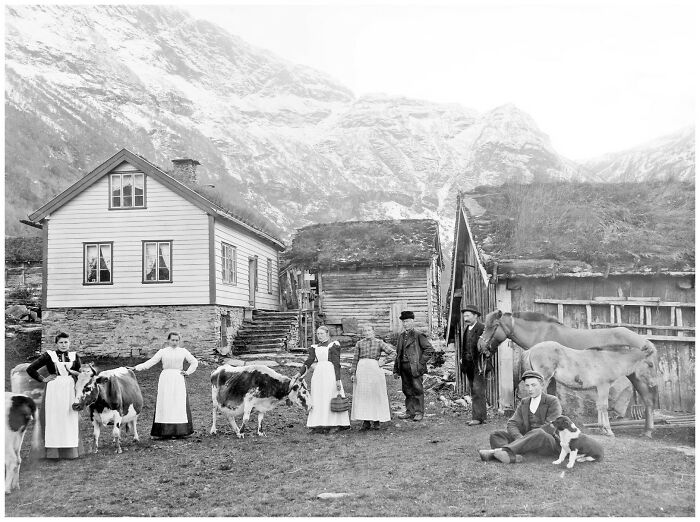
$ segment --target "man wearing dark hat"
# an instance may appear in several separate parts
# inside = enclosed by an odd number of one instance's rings
[[[557,397],[543,393],[543,378],[541,374],[535,371],[527,371],[522,374],[521,380],[525,385],[529,396],[520,401],[513,415],[507,422],[506,431],[496,431],[491,433],[490,440],[491,450],[479,450],[480,457],[484,461],[495,459],[504,463],[514,463],[523,461],[522,455],[530,453],[555,456],[559,454],[560,450],[559,443],[555,437],[555,430],[550,423],[562,414],[562,408]]]
[[[486,357],[480,355],[477,345],[478,341],[484,330],[484,324],[477,320],[481,314],[475,305],[469,304],[462,307],[461,311],[464,319],[465,327],[462,339],[460,364],[462,372],[468,377],[472,400],[472,419],[468,424],[469,426],[483,424],[486,420],[487,409],[486,404]]]
[[[415,314],[410,311],[402,311],[400,317],[404,330],[399,336],[397,343],[397,353],[393,370],[394,379],[402,378],[402,390],[405,396],[405,412],[398,415],[399,419],[411,419],[415,421],[422,421],[424,414],[424,394],[422,376],[427,370],[427,363],[433,354],[434,350],[427,336],[421,332],[415,330]]]

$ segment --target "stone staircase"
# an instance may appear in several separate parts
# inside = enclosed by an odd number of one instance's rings
[[[232,342],[232,355],[251,353],[265,353],[282,351],[286,350],[286,343],[292,328],[297,322],[297,312],[293,311],[287,312],[278,312],[254,310],[252,320],[246,320],[238,331],[237,335]]]

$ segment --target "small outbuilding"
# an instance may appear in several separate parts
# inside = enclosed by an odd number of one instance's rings
[[[659,351],[658,408],[674,411],[694,412],[695,384],[695,306],[694,183],[669,180],[665,182],[601,184],[560,182],[556,183],[508,184],[498,187],[482,187],[458,194],[453,256],[448,297],[447,341],[454,340],[459,358],[462,327],[460,304],[466,302],[476,303],[483,315],[497,308],[504,312],[536,311],[554,317],[567,326],[582,328],[626,327],[650,339]],[[503,408],[514,406],[520,367],[520,348],[504,342],[498,353],[498,370],[491,383],[490,402]],[[465,390],[466,376],[458,375],[458,387]]]
[[[443,329],[443,313],[440,285],[443,263],[438,222],[430,219],[404,219],[400,220],[354,221],[312,225],[299,229],[284,256],[287,265],[282,275],[283,302],[290,308],[298,308],[319,314],[325,324],[334,327],[334,334],[353,333],[363,324],[372,324],[379,335],[401,332],[400,312],[407,309],[414,311],[418,326],[428,329],[434,335],[441,334]]]

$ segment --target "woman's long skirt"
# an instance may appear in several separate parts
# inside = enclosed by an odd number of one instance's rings
[[[161,372],[159,379],[154,420],[151,431],[151,437],[183,437],[193,433],[192,419],[184,376],[177,369],[166,369]]]
[[[363,358],[358,361],[353,390],[353,397],[351,415],[351,420],[361,420],[387,422],[391,419],[385,374],[378,365],[378,361],[374,359]]]
[[[80,417],[79,412],[72,409],[72,405],[75,397],[75,384],[73,378],[69,376],[57,376],[55,379],[46,384],[42,406],[40,412],[43,444],[38,448],[32,448],[32,457],[52,459],[73,459],[79,457],[84,451],[79,432],[79,423]]]
[[[336,387],[335,371],[333,365],[330,361],[318,361],[311,380],[311,398],[312,408],[307,419],[307,427],[350,426],[350,421],[348,412],[332,412],[330,408],[331,399],[337,396],[339,392]],[[340,395],[344,397],[345,393],[341,384],[341,388]]]

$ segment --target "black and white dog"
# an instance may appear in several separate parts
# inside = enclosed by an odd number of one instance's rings
[[[574,462],[593,461],[599,461],[603,459],[604,452],[601,444],[592,438],[582,433],[568,417],[564,416],[560,416],[551,423],[557,432],[560,440],[561,452],[558,459],[552,462],[556,465],[562,464],[568,453],[569,456],[567,468],[573,468]]]

